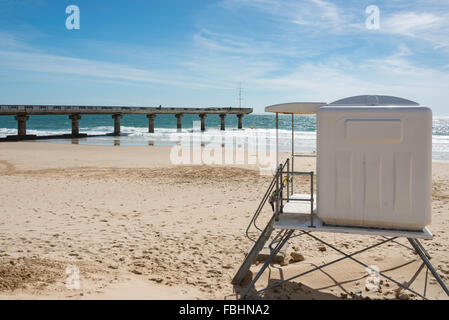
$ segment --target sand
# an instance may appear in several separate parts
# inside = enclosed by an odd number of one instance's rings
[[[251,245],[244,231],[270,182],[270,177],[260,173],[255,166],[238,166],[174,165],[170,163],[170,147],[119,147],[71,145],[39,142],[0,143],[0,299],[235,299],[241,288],[232,286],[231,280]],[[262,298],[287,299],[396,299],[417,299],[414,295],[396,292],[396,284],[383,280],[380,290],[365,290],[367,273],[364,267],[346,260],[262,294]],[[440,274],[449,284],[449,215],[449,163],[433,162],[433,221],[430,228],[436,237],[423,242]],[[259,289],[269,284],[338,257],[330,248],[324,251],[317,242],[304,238],[296,238],[288,243],[285,263],[272,265],[257,284]],[[401,281],[409,281],[420,266],[417,256],[399,244],[390,243],[358,257],[369,265],[378,265],[381,270]],[[338,249],[351,252],[382,239],[374,237],[322,233],[322,238],[335,244]],[[426,295],[433,299],[448,299],[430,275]],[[69,266],[78,267],[80,289],[66,287],[67,278],[72,276]],[[314,169],[314,159],[298,159],[296,169],[307,171]],[[421,272],[411,286],[422,294],[424,286],[425,272]],[[292,251],[303,255],[304,261],[289,262]],[[268,205],[262,213],[261,226],[272,213]],[[253,265],[252,271],[256,272],[261,265]],[[399,243],[408,244],[402,238]]]

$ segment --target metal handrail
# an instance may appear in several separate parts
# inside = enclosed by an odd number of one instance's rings
[[[259,228],[256,224],[256,222],[262,210],[265,205],[278,181],[279,176],[281,175],[282,171],[285,167],[285,166],[289,165],[290,159],[287,159],[283,165],[279,165],[273,178],[256,211],[246,229],[246,237],[251,240],[251,241],[256,242],[249,234],[249,230],[253,224],[257,231],[258,229],[261,233],[263,230]]]

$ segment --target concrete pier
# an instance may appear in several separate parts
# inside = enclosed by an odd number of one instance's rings
[[[199,116],[201,120],[201,131],[205,131],[205,120],[207,115],[203,113],[204,114],[199,114]]]
[[[112,106],[66,105],[0,105],[0,116],[14,116],[17,122],[18,134],[4,138],[0,138],[0,141],[14,141],[19,140],[42,139],[73,138],[86,137],[89,135],[79,133],[79,121],[84,114],[111,115],[114,120],[114,132],[107,135],[120,135],[121,130],[120,125],[120,120],[124,114],[139,114],[147,116],[149,123],[148,129],[150,133],[154,133],[154,120],[157,114],[173,114],[177,119],[177,126],[178,132],[182,132],[182,118],[184,114],[198,114],[201,120],[201,131],[205,131],[205,122],[207,115],[215,114],[221,116],[221,130],[225,130],[225,116],[231,114],[235,114],[238,118],[238,128],[242,129],[242,117],[253,112],[251,108],[218,108],[214,107],[200,108],[160,107]],[[69,116],[72,122],[72,133],[59,135],[35,137],[37,136],[27,134],[26,122],[30,116],[37,116],[39,115],[62,115]]]
[[[182,120],[183,114],[181,113],[179,114],[175,114],[175,116],[177,119],[177,131],[180,132],[182,131]]]
[[[120,119],[122,118],[122,114],[113,114],[112,117],[114,120],[114,135],[120,135]]]
[[[73,114],[69,116],[69,120],[70,118],[72,122],[72,136],[79,136],[79,120],[81,119],[81,115],[79,114]]]
[[[156,114],[147,114],[147,116],[149,123],[149,133],[154,133],[154,120],[156,116]]]
[[[226,114],[221,114],[219,115],[221,119],[221,130],[224,131],[225,129],[225,122]]]
[[[17,128],[18,126],[18,135],[19,137],[26,136],[26,122],[29,118],[29,116],[25,115],[16,115],[15,117],[15,121],[16,119],[18,123]]]
[[[237,114],[238,122],[238,129],[242,129],[242,122],[243,114]]]

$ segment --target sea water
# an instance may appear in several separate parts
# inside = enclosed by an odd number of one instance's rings
[[[244,148],[250,148],[254,137],[258,138],[259,147],[275,148],[276,137],[275,122],[275,116],[271,114],[262,115],[252,114],[243,116],[243,130],[237,130],[237,115],[227,115],[225,123],[226,129],[223,133],[220,129],[220,117],[216,115],[207,115],[206,120],[206,131],[201,133],[199,116],[195,114],[185,114],[182,119],[182,132],[177,132],[175,115],[164,114],[155,116],[155,133],[148,133],[148,120],[145,115],[124,115],[121,121],[121,137],[101,136],[113,132],[113,120],[111,115],[83,115],[79,123],[80,132],[96,136],[87,138],[73,139],[63,139],[37,140],[59,143],[74,143],[90,145],[110,145],[133,146],[141,145],[160,146],[166,146],[189,143],[206,145],[238,143],[243,141]],[[71,133],[71,121],[67,115],[52,115],[40,116],[31,116],[27,123],[27,133],[39,136],[45,136],[65,134]],[[316,117],[312,115],[295,115],[294,120],[294,134],[295,152],[316,152]],[[442,117],[434,116],[433,123],[433,160],[449,160],[449,117]],[[279,115],[279,148],[282,152],[291,150],[291,141],[292,137],[291,126],[292,115]],[[0,116],[0,137],[17,134],[17,123],[12,116]]]

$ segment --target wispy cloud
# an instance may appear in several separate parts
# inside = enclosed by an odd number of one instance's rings
[[[440,28],[444,25],[444,18],[431,13],[402,12],[393,14],[385,19],[383,22],[383,28],[387,29],[389,32],[409,36],[414,36],[420,32],[432,30]]]
[[[278,1],[272,0],[223,0],[222,4],[225,8],[234,9],[247,7],[255,9],[276,18],[278,22],[285,24],[299,25],[310,30],[321,30],[325,29],[333,33],[340,32],[343,30],[349,30],[355,28],[359,28],[362,24],[353,24],[354,16],[351,10],[344,10],[340,7],[329,1],[321,0],[282,0]]]
[[[187,74],[183,71],[177,71],[176,68],[171,69],[161,68],[150,69],[140,68],[135,66],[91,59],[84,59],[67,56],[48,53],[44,49],[32,46],[18,39],[11,34],[6,32],[0,32],[0,38],[2,41],[2,48],[0,48],[0,66],[1,70],[16,70],[47,74],[62,75],[71,75],[87,77],[99,81],[122,81],[151,84],[163,84],[187,87],[219,87],[221,86],[191,74]],[[176,67],[183,65],[181,60]],[[114,50],[113,45],[109,49]]]
[[[365,27],[366,13],[362,1],[354,2],[358,5],[352,7],[348,5],[344,6],[341,1],[339,6],[334,2],[322,0],[281,0],[277,1],[267,0],[222,0],[222,6],[234,10],[241,8],[252,8],[272,17],[284,31],[290,30],[299,34],[300,30],[288,25],[296,25],[302,28],[301,31],[316,35],[324,32],[328,34],[367,35],[368,32]],[[373,3],[380,7],[381,27],[378,33],[407,37],[419,38],[424,41],[433,42],[440,46],[449,46],[449,3],[441,0],[436,1],[430,0],[423,1],[411,0],[410,2],[396,1],[394,3],[381,1],[383,2]]]
[[[234,54],[239,56],[260,54],[267,55],[284,55],[288,56],[297,53],[292,50],[285,50],[285,47],[280,48],[268,40],[258,40],[243,36],[218,33],[205,29],[201,29],[200,31],[193,35],[194,44],[204,49],[215,52],[221,52],[225,54]]]
[[[393,34],[406,37],[415,38],[428,43],[432,43],[437,47],[445,48],[449,47],[449,21],[449,14],[442,12],[443,13],[421,12],[406,11],[392,14],[386,17],[382,22],[382,32]]]

